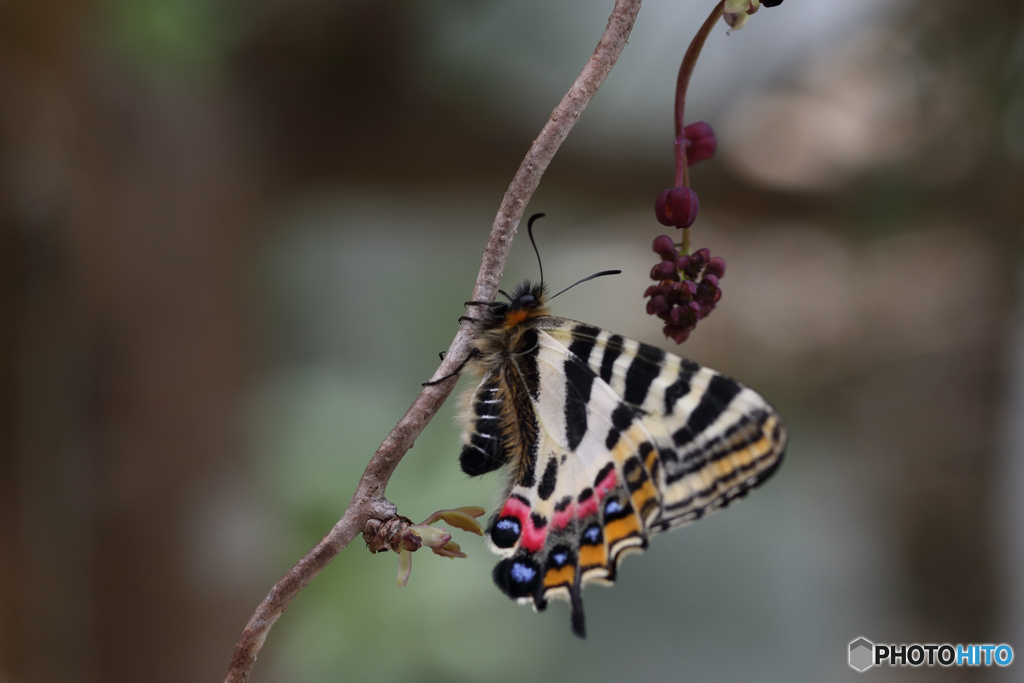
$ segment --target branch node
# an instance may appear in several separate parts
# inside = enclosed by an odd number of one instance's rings
[[[364,524],[363,539],[371,553],[386,552],[389,548],[393,551],[398,552],[398,544],[403,534],[413,522],[409,518],[398,515],[395,505],[386,499],[381,498],[374,501],[373,507],[377,509],[378,516],[372,517]],[[378,514],[383,510],[385,514]]]

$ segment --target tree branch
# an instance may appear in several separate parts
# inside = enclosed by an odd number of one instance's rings
[[[409,409],[373,455],[343,516],[326,536],[277,583],[257,608],[243,631],[225,678],[225,683],[237,683],[247,679],[269,630],[295,596],[361,532],[372,530],[396,515],[396,507],[384,497],[385,488],[397,465],[452,391],[458,378],[453,376],[437,384],[426,386]],[[471,299],[490,302],[496,294],[511,244],[528,202],[553,157],[581,114],[612,69],[627,41],[641,4],[641,0],[616,0],[606,28],[595,50],[572,86],[557,107],[526,155],[505,194],[494,221]],[[458,332],[434,377],[445,377],[456,370],[469,351],[470,331],[463,326]],[[369,520],[379,520],[368,526]]]

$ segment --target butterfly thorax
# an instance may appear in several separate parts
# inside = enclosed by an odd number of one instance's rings
[[[476,322],[475,355],[471,362],[472,368],[482,375],[495,371],[509,362],[512,357],[530,353],[536,345],[536,336],[533,330],[537,320],[549,314],[546,304],[546,291],[543,284],[534,284],[527,280],[518,285],[513,291],[509,302],[496,302],[489,307],[486,316]]]

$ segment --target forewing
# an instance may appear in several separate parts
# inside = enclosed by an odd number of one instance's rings
[[[651,467],[661,499],[661,511],[650,527],[650,531],[659,531],[692,521],[745,495],[769,477],[780,464],[786,445],[786,432],[780,417],[764,398],[741,383],[707,367],[652,346],[579,323],[556,319],[548,333],[558,341],[571,343],[582,338],[594,339],[588,365],[626,403],[640,412],[642,421],[657,447],[658,463]]]

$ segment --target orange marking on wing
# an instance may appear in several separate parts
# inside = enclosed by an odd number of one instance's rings
[[[652,449],[648,454],[645,463],[644,463],[648,471],[649,472],[653,472],[658,458],[658,453],[656,449]]]
[[[570,565],[557,569],[550,569],[546,572],[544,582],[545,588],[550,588],[562,585],[571,585],[575,577],[575,567]]]
[[[604,530],[607,541],[610,546],[627,537],[640,531],[637,519],[635,515],[630,515],[621,519],[612,521],[605,525]]]
[[[586,545],[581,547],[579,552],[580,560],[580,566],[584,568],[594,566],[602,566],[606,565],[606,555],[604,545]]]
[[[643,485],[631,494],[631,498],[635,509],[641,511],[642,515],[650,502],[656,498],[656,493],[654,488],[649,479],[643,483]]]

